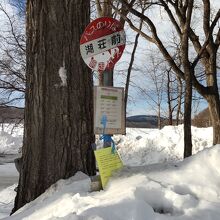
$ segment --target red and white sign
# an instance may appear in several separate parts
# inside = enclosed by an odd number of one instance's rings
[[[86,28],[80,40],[80,49],[82,57],[86,64],[92,69],[97,71],[102,72],[107,69],[112,69],[117,61],[119,60],[122,54],[125,47],[125,33],[122,26],[119,21],[109,17],[101,17],[91,22]]]

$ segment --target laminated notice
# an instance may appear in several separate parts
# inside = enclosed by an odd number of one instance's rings
[[[106,148],[103,148],[95,151],[95,155],[96,159],[99,169],[101,179],[102,187],[104,188],[106,185],[113,172],[123,167],[123,164],[117,152],[117,151],[114,153],[112,153],[112,148],[110,147]]]

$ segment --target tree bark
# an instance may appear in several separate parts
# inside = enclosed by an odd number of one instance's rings
[[[207,98],[209,105],[209,110],[211,118],[213,129],[213,144],[219,144],[220,142],[220,106],[219,95],[217,92],[214,97],[214,95],[210,96]]]
[[[191,124],[191,119],[192,93],[192,80],[191,73],[189,69],[185,68],[185,83],[186,81],[185,90],[184,109],[184,158],[188,157],[192,155],[192,143]]]
[[[167,92],[168,108],[168,123],[169,125],[173,125],[173,117],[172,113],[173,113],[172,109],[171,94],[171,82],[170,75],[170,71],[167,71]]]
[[[90,16],[90,7],[89,0],[62,1],[58,0],[27,0],[27,86],[26,93],[25,124],[23,150],[23,162],[20,175],[18,190],[13,211],[14,212],[27,203],[33,200],[41,194],[49,187],[58,180],[62,178],[68,178],[73,175],[79,170],[89,175],[95,175],[95,162],[91,144],[94,143],[93,124],[92,74],[81,59],[79,48],[79,39],[85,27],[89,22]]]
[[[180,120],[180,116],[182,103],[183,89],[183,85],[180,77],[177,76],[178,84],[178,104],[176,118],[176,125],[179,125]]]
[[[159,102],[158,107],[158,115],[157,113],[158,119],[158,129],[160,130],[162,128],[161,119],[161,105]]]
[[[184,109],[184,158],[188,157],[192,155],[192,144],[191,123],[191,118],[192,98],[192,75],[194,74],[193,70],[189,61],[189,34],[191,19],[194,2],[193,0],[188,1],[185,24],[181,27],[182,31],[181,43],[182,51],[181,49],[182,58],[182,62],[184,71],[185,79],[185,90]]]

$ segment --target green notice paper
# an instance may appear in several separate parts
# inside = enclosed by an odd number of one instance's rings
[[[105,99],[114,100],[118,100],[118,98],[119,97],[115,96],[101,95],[101,99]]]
[[[106,185],[113,172],[123,167],[123,164],[117,152],[116,151],[113,155],[112,153],[112,149],[113,148],[110,147],[101,149],[95,151],[95,155],[98,165],[101,179],[102,187],[104,188]]]

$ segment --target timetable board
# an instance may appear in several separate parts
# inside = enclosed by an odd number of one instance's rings
[[[94,130],[95,134],[125,134],[125,118],[124,97],[124,90],[123,88],[115,87],[109,87],[95,86],[94,89]],[[105,128],[102,122],[102,121],[104,117],[106,120],[106,125]]]

